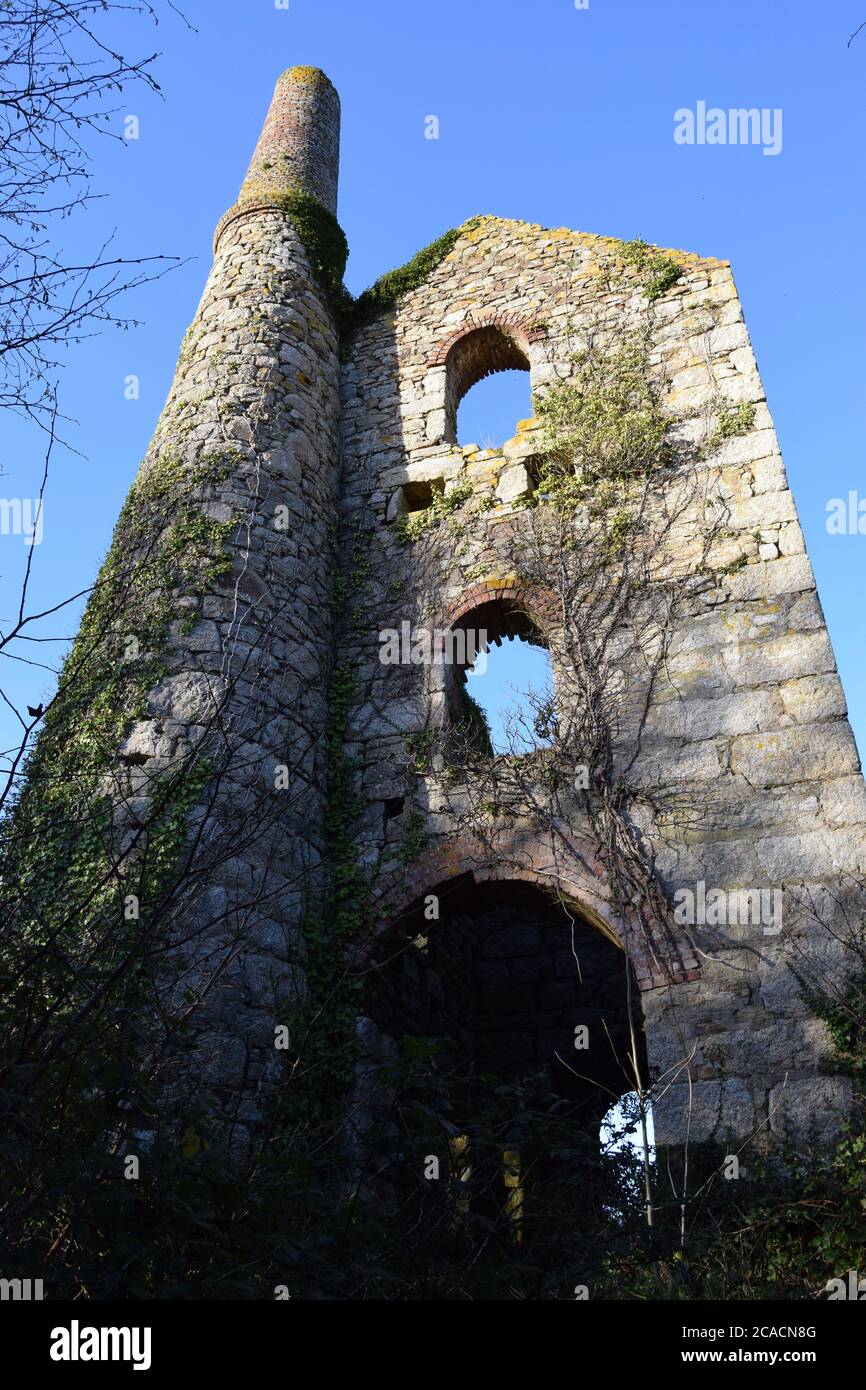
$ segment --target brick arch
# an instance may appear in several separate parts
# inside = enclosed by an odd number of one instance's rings
[[[637,982],[641,990],[696,979],[700,976],[699,962],[688,940],[675,940],[667,923],[655,921],[643,930],[633,909],[621,913],[613,902],[605,869],[589,840],[570,835],[567,845],[518,828],[499,831],[485,839],[466,834],[439,839],[408,866],[384,876],[373,889],[372,902],[383,924],[380,934],[389,931],[411,908],[438,887],[468,874],[476,883],[518,880],[551,892],[623,950],[627,949]],[[370,942],[367,950],[372,954],[376,942]]]
[[[445,366],[451,350],[463,339],[479,330],[491,328],[496,329],[505,337],[513,339],[526,356],[532,343],[543,340],[545,333],[543,328],[520,315],[495,312],[489,314],[469,315],[459,327],[444,338],[440,340],[429,362],[430,366]]]
[[[478,581],[455,602],[445,616],[446,627],[453,627],[474,611],[489,604],[500,603],[514,611],[524,614],[545,640],[562,619],[555,593],[538,586],[527,584],[517,576],[499,575]]]
[[[529,346],[542,336],[541,330],[515,315],[495,313],[467,318],[460,327],[437,345],[430,366],[445,368],[445,438],[453,443],[457,437],[456,423],[459,404],[468,391],[483,378],[494,373],[507,370],[530,371]]]

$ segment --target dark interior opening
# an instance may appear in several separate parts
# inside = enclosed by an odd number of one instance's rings
[[[382,940],[367,1010],[378,1031],[404,1049],[408,1040],[435,1040],[436,1076],[449,1079],[436,1093],[439,1118],[450,1137],[451,1160],[472,1176],[465,1193],[472,1210],[493,1213],[519,1197],[521,1228],[543,1210],[555,1190],[557,1210],[575,1219],[597,1220],[605,1202],[599,1136],[600,1122],[620,1096],[635,1090],[629,1008],[631,994],[640,1078],[646,1077],[646,1055],[636,986],[621,948],[598,929],[539,888],[523,882],[476,883],[470,873],[431,890],[438,900],[439,920],[432,921],[424,914],[429,895],[401,916]],[[500,1117],[490,1130],[490,1114]]]
[[[407,515],[425,510],[431,506],[436,496],[441,496],[444,492],[444,479],[439,479],[425,481],[415,481],[404,484],[402,491]]]

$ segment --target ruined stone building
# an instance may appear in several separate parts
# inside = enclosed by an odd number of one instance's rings
[[[375,1068],[406,1035],[442,1037],[460,1062],[514,1076],[543,1067],[595,1130],[616,1097],[660,1077],[653,1105],[658,1142],[831,1137],[847,1114],[848,1082],[833,1071],[825,1026],[810,1010],[795,977],[798,964],[832,973],[840,964],[831,925],[846,883],[864,871],[865,789],[821,607],[730,267],[721,260],[490,216],[473,218],[352,305],[342,291],[337,201],[340,99],[322,72],[294,67],[282,75],[240,194],[217,226],[212,267],[133,498],[181,528],[164,651],[148,666],[154,640],[127,606],[120,627],[139,641],[148,676],[123,724],[117,761],[117,853],[136,843],[166,777],[196,752],[208,755],[187,807],[204,863],[180,917],[203,925],[177,946],[165,990],[176,1007],[206,978],[192,1069],[244,1130],[255,1123],[269,1079],[282,1064],[274,1029],[348,971],[353,1103],[360,1116],[376,1102]],[[649,619],[641,585],[582,674],[576,668],[563,570],[596,552],[594,504],[557,510],[553,538],[546,525],[544,400],[579,373],[584,355],[638,340],[677,457],[655,480],[648,511],[664,513],[662,551],[652,558],[667,607]],[[528,756],[495,757],[472,737],[463,681],[479,630],[493,643],[524,639],[551,650],[558,738],[580,726],[594,679],[609,735],[604,767],[589,767],[589,785],[554,774],[556,737]],[[489,372],[526,370],[539,409],[497,450],[457,442],[456,411],[466,392]],[[382,633],[410,628],[471,634],[458,663],[382,661]],[[647,534],[629,522],[612,557],[647,557]],[[578,645],[585,655],[603,626],[601,604]]]

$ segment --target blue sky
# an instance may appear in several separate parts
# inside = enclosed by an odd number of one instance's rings
[[[847,38],[866,16],[866,0],[816,6],[799,1],[592,0],[581,10],[570,0],[444,0],[430,5],[394,0],[291,0],[286,10],[266,0],[187,0],[192,33],[168,13],[156,32],[128,16],[117,27],[127,50],[163,50],[157,70],[165,101],[134,91],[121,98],[114,129],[131,113],[140,117],[140,140],[96,147],[95,187],[107,196],[64,234],[69,248],[82,249],[117,228],[117,249],[127,255],[167,252],[191,258],[180,270],[128,301],[144,325],[126,333],[109,333],[75,348],[63,377],[61,404],[79,423],[67,433],[78,452],[61,452],[47,492],[44,539],[35,556],[34,602],[50,602],[91,581],[168,390],[180,342],[205,284],[214,225],[237,192],[280,70],[298,63],[323,67],[340,91],[344,111],[339,215],[352,248],[346,280],[355,292],[447,229],[479,211],[686,249],[731,260],[807,539],[860,746],[866,746],[866,673],[860,607],[866,574],[866,536],[829,536],[825,524],[827,501],[856,489],[865,496],[863,375],[866,280],[862,272],[866,31],[847,49]],[[702,102],[712,106],[782,108],[784,143],[775,157],[754,146],[680,146],[673,139],[675,110]],[[33,496],[41,466],[41,439],[33,430],[6,420],[0,440],[0,495]],[[24,553],[20,538],[0,537],[1,615],[8,618]],[[507,434],[501,420],[525,414],[525,398],[502,389],[496,402],[479,406],[478,432]],[[50,691],[50,677],[20,667],[12,689],[34,701]],[[130,373],[140,377],[140,399],[125,400],[123,382]],[[427,116],[439,117],[440,139],[423,138]],[[49,635],[72,631],[72,622],[53,622]],[[0,738],[5,747],[10,726],[4,714]]]

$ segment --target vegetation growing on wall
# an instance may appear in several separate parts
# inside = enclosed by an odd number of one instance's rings
[[[348,255],[348,243],[339,222],[316,199],[301,191],[275,193],[268,188],[262,195],[266,202],[284,211],[291,219],[307,252],[313,272],[325,295],[343,339],[344,351],[355,332],[395,308],[401,299],[424,284],[464,235],[471,232],[482,219],[473,217],[458,227],[450,229],[418,252],[401,266],[385,273],[357,297],[353,297],[342,282]],[[664,296],[682,275],[682,267],[671,257],[640,239],[620,244],[619,257],[622,264],[635,268],[650,302]]]
[[[158,457],[135,481],[118,520],[110,549],[59,678],[58,690],[47,711],[42,734],[27,765],[27,790],[2,825],[3,847],[18,876],[20,891],[16,914],[25,913],[34,930],[40,920],[54,921],[55,894],[86,905],[87,916],[99,921],[102,912],[117,910],[118,883],[111,845],[112,790],[108,772],[132,723],[146,715],[146,696],[165,673],[170,623],[188,628],[197,597],[231,566],[227,542],[235,520],[218,521],[203,511],[198,499],[201,487],[228,468],[229,460],[208,458],[189,471],[174,454]],[[148,792],[157,805],[165,794],[153,786]]]
[[[337,220],[317,200],[302,192],[268,193],[266,201],[287,213],[295,226],[307,252],[312,269],[325,294],[346,345],[356,331],[395,308],[400,300],[423,284],[464,236],[475,228],[481,219],[476,217],[448,231],[422,249],[401,266],[386,272],[354,299],[342,282],[349,249],[345,235]],[[625,265],[635,268],[650,302],[663,297],[682,275],[682,267],[671,257],[640,239],[621,244],[619,259]]]
[[[353,968],[355,955],[363,946],[376,919],[370,904],[371,869],[362,862],[356,835],[368,800],[357,785],[358,767],[346,749],[349,716],[356,693],[355,668],[350,658],[344,656],[334,667],[328,684],[326,729],[327,797],[324,823],[327,877],[321,893],[309,899],[300,925],[304,942],[306,998],[301,1008],[290,1004],[289,1011],[295,1036],[290,1055],[295,1078],[285,1113],[287,1123],[332,1116],[351,1084],[356,1063],[355,1029],[362,993],[362,980]],[[344,620],[349,599],[364,593],[373,567],[359,535],[354,536],[346,567],[333,575],[332,610],[335,628]]]
[[[395,531],[400,540],[405,543],[414,541],[424,534],[434,529],[460,508],[472,495],[473,490],[471,482],[467,479],[457,480],[447,491],[434,491],[433,498],[428,506],[410,514],[397,517]]]
[[[355,1062],[354,1023],[360,1008],[361,981],[350,969],[351,951],[364,941],[370,924],[369,877],[361,863],[357,845],[357,827],[366,801],[356,788],[356,770],[345,749],[347,722],[355,687],[353,663],[343,659],[333,671],[328,688],[328,722],[326,732],[328,787],[325,830],[329,877],[324,900],[309,903],[300,924],[305,946],[306,999],[303,1008],[289,1007],[293,1033],[292,1066],[299,1069],[299,1084],[293,1086],[288,1113],[290,1121],[329,1114],[351,1081]]]
[[[490,757],[494,755],[490,726],[486,712],[468,691],[464,682],[458,680],[456,684],[458,698],[462,713],[461,727],[458,731],[464,733],[467,742],[481,757]]]
[[[210,758],[200,747],[177,753],[169,768],[134,779],[145,756],[122,750],[131,727],[149,714],[146,696],[171,668],[172,633],[188,630],[199,596],[224,575],[232,562],[228,539],[237,522],[212,518],[203,508],[203,495],[231,466],[230,456],[208,457],[189,469],[173,454],[163,454],[141,473],[131,490],[26,771],[26,788],[0,824],[0,914],[4,967],[0,987],[0,1069],[5,1099],[6,1142],[3,1151],[9,1230],[39,1255],[56,1239],[82,1239],[94,1212],[79,1229],[75,1216],[104,1186],[122,1130],[132,1124],[158,1124],[160,1087],[143,1061],[156,1011],[155,964],[168,949],[169,905],[190,834],[190,819],[213,773]]]
[[[551,506],[572,517],[579,509],[605,521],[613,544],[619,544],[629,530],[628,510],[637,492],[672,459],[667,439],[668,422],[662,411],[659,396],[647,369],[645,340],[636,333],[609,351],[580,352],[574,355],[572,377],[536,401],[536,414],[542,425],[543,448],[532,500],[533,506]]]
[[[319,201],[308,194],[300,192],[283,192],[278,194],[268,193],[267,202],[283,211],[290,219],[305,249],[311,269],[338,324],[343,323],[353,301],[342,281],[348,257],[348,243],[342,228],[337,220]]]
[[[647,297],[651,303],[664,296],[682,275],[682,269],[673,258],[639,238],[627,242],[623,242],[619,250],[619,258],[624,265],[634,268],[637,272]]]
[[[729,438],[740,436],[749,432],[754,424],[756,412],[754,404],[750,402],[743,402],[733,405],[729,402],[723,400],[720,404],[717,423],[707,442],[707,449],[711,450]]]
[[[423,284],[454,247],[462,235],[477,224],[477,219],[471,219],[460,227],[448,231],[420,251],[402,266],[384,274],[355,300],[347,320],[347,330],[351,332],[373,320],[394,307],[401,298]]]

